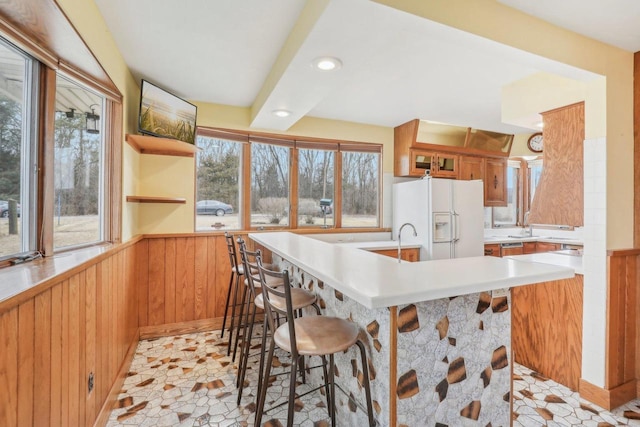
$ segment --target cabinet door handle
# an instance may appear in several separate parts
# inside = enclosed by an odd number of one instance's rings
[[[494,189],[497,189],[498,183],[497,175],[494,175]]]

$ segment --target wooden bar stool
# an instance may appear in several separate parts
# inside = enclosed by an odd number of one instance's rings
[[[251,272],[246,275],[245,282],[249,290],[247,304],[252,301],[251,310],[247,309],[245,314],[244,329],[242,335],[243,344],[241,349],[237,381],[238,392],[237,403],[240,404],[242,395],[253,333],[257,309],[264,310],[264,305],[263,296],[261,292],[262,284],[258,268],[257,260],[261,258],[261,253],[259,249],[254,252],[247,250],[245,241],[240,237],[237,242],[241,260],[244,271]],[[319,315],[320,309],[316,302],[316,298],[315,294],[300,288],[291,288],[293,306],[296,311],[309,306],[313,306]],[[281,287],[285,285],[284,278],[268,276],[267,280],[272,287]],[[261,360],[264,352],[266,334],[269,332],[266,323],[263,328],[263,342],[260,350]],[[260,389],[262,377],[260,374],[258,381],[258,390]],[[284,306],[284,300],[279,303]],[[249,320],[249,313],[251,311],[251,317]],[[262,366],[259,371],[262,372]]]
[[[270,330],[274,331],[270,342],[265,371],[260,392],[256,414],[255,425],[259,426],[262,418],[273,360],[275,345],[291,354],[291,367],[288,404],[287,427],[293,426],[297,366],[302,356],[320,356],[323,361],[325,388],[327,394],[328,408],[331,419],[331,425],[335,426],[335,411],[334,354],[345,351],[355,344],[360,350],[363,374],[363,385],[365,392],[369,425],[375,426],[371,397],[367,359],[364,344],[358,339],[359,329],[355,323],[337,317],[319,316],[295,317],[292,290],[289,286],[276,287],[271,285],[267,277],[281,278],[286,284],[290,281],[288,271],[276,272],[266,269],[258,256],[257,262],[262,283],[262,292],[265,308],[265,314]],[[286,323],[276,328],[275,314],[285,315]],[[326,356],[329,356],[329,364],[327,373]]]

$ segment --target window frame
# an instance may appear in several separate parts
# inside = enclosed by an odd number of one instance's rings
[[[123,111],[121,95],[105,89],[105,86],[92,77],[75,70],[68,72],[53,68],[48,60],[29,47],[30,43],[15,43],[16,38],[7,34],[7,27],[0,22],[0,37],[9,45],[29,56],[35,69],[33,76],[33,87],[28,108],[36,115],[31,118],[30,163],[33,167],[34,174],[31,178],[29,198],[32,202],[29,224],[33,245],[27,252],[13,253],[0,257],[0,268],[10,266],[26,256],[30,257],[34,255],[50,256],[54,254],[103,244],[109,242],[116,243],[121,241],[122,187],[122,153],[123,131],[122,125]],[[101,191],[102,193],[101,240],[54,249],[53,245],[54,181],[54,140],[56,93],[56,81],[58,74],[104,97],[101,125],[103,154],[102,159],[103,167]],[[30,41],[25,35],[20,40]]]
[[[382,226],[381,218],[382,212],[383,178],[383,145],[379,143],[373,143],[297,136],[265,133],[258,133],[222,128],[198,126],[196,136],[204,136],[224,138],[243,142],[243,148],[240,169],[241,182],[240,189],[240,225],[238,231],[287,230],[301,230],[312,233],[324,230],[356,230],[360,231],[371,230],[380,230]],[[289,165],[289,225],[255,226],[251,224],[251,142],[277,145],[290,147]],[[300,226],[298,219],[298,184],[299,176],[298,165],[300,148],[335,151],[334,164],[334,224],[325,228],[322,224]],[[379,154],[378,161],[378,198],[376,219],[377,227],[342,227],[342,151],[372,152]],[[194,232],[211,232],[203,230],[197,230],[194,225]]]
[[[522,226],[525,204],[525,197],[524,190],[526,187],[526,182],[525,170],[527,170],[523,161],[519,159],[508,159],[507,164],[507,178],[508,180],[509,169],[517,169],[515,188],[516,208],[515,223],[506,223],[496,224],[495,219],[495,209],[506,208],[504,207],[490,207],[491,213],[491,228],[506,228]]]

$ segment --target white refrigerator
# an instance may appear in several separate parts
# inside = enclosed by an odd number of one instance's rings
[[[402,230],[402,243],[416,243],[421,245],[421,261],[429,260],[479,256],[484,256],[483,182],[479,180],[469,181],[433,178],[429,176],[419,180],[393,184],[393,239],[397,241],[400,228],[405,223],[413,224],[418,235],[414,237],[413,230],[408,226]]]

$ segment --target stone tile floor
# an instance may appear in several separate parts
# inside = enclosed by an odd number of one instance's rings
[[[219,330],[140,341],[115,408],[111,413],[107,426],[253,426],[257,358],[253,358],[253,369],[248,371],[248,386],[245,390],[241,405],[236,404],[235,378],[237,367],[226,354],[227,336],[221,340]],[[640,399],[610,412],[580,399],[576,393],[517,364],[514,368],[514,427],[553,426],[589,426],[600,427],[622,425],[640,425]],[[316,391],[298,400],[295,417],[296,424],[305,427],[321,427],[329,425],[324,396]],[[267,403],[282,402],[288,388],[287,375],[283,375],[271,384],[268,390]],[[263,421],[269,426],[286,425],[286,404],[265,414]],[[284,371],[288,363],[283,357],[283,362],[277,361],[278,369]],[[302,393],[311,386],[301,385],[297,391]]]
[[[578,393],[572,391],[566,387],[546,378],[523,366],[515,364],[514,369],[514,378],[513,427],[563,426],[587,426],[600,427],[629,425],[630,426],[640,426],[640,400],[635,400],[610,412],[580,398]]]

